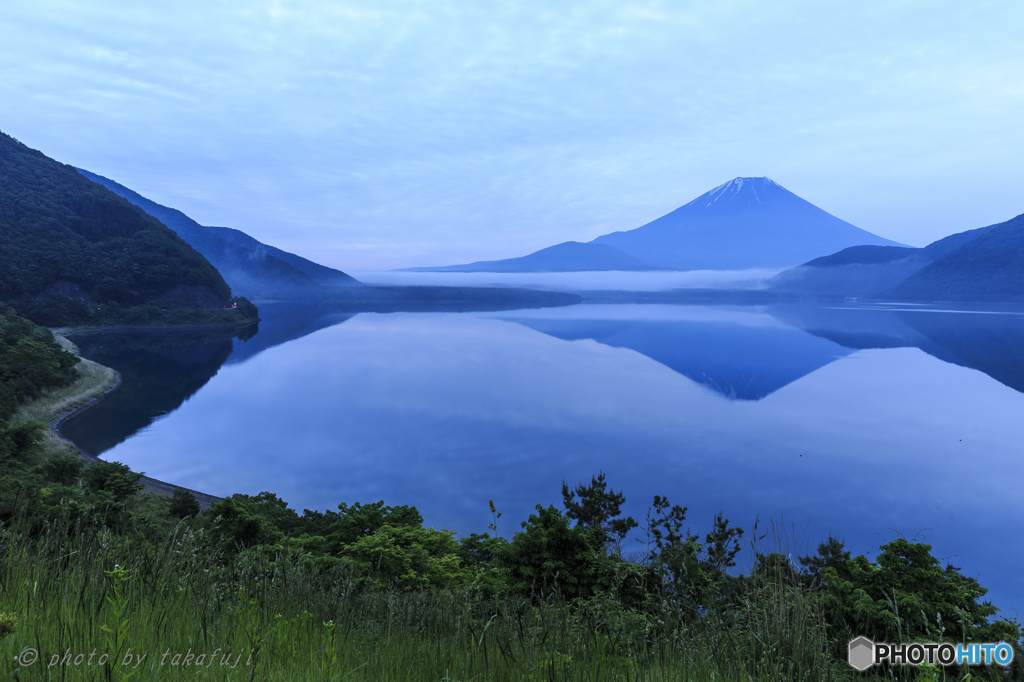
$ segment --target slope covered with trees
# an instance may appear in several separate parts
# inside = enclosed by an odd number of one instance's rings
[[[917,301],[943,301],[1004,302],[1024,300],[1024,213],[1008,221],[973,232],[980,234],[948,251],[898,284],[882,293],[883,297]]]
[[[849,247],[828,256],[820,257],[780,273],[768,281],[773,290],[815,296],[847,296],[921,302],[948,302],[1006,303],[1024,300],[1024,213],[1006,222],[953,234],[921,248],[899,248],[873,245]]]
[[[155,218],[66,166],[0,132],[0,298],[39,323],[53,325],[122,320],[152,321],[172,312],[223,307],[231,297],[231,290],[218,272],[205,258]]]
[[[206,230],[255,254],[264,254],[266,258],[276,258],[298,269],[318,284],[324,286],[348,286],[361,284],[358,280],[339,270],[318,264],[305,258],[259,241],[244,232],[233,228],[208,226]]]
[[[170,228],[214,265],[236,293],[253,296],[259,295],[272,297],[298,295],[308,296],[311,290],[317,290],[322,285],[344,285],[359,284],[355,279],[340,271],[322,266],[295,255],[261,243],[241,231],[225,228],[203,226],[179,210],[161,205],[110,179],[83,169],[77,169],[81,174],[140,208]]]

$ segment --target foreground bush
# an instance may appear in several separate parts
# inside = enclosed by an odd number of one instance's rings
[[[743,535],[719,515],[704,538],[683,530],[687,510],[658,497],[642,527],[651,537],[648,554],[626,560],[617,544],[637,522],[619,517],[620,494],[608,491],[601,476],[563,498],[565,510],[540,506],[511,541],[481,533],[457,541],[451,532],[425,528],[415,507],[340,504],[338,512],[295,512],[273,494],[233,496],[196,516],[187,492],[169,497],[139,494],[135,474],[113,462],[82,469],[59,459],[31,470],[43,483],[45,494],[21,494],[0,534],[0,648],[8,676],[23,679],[127,679],[135,669],[142,678],[298,680],[823,680],[860,678],[845,663],[845,644],[852,636],[866,634],[880,640],[1019,641],[1016,623],[988,620],[995,609],[979,601],[985,590],[952,567],[939,568],[926,545],[899,540],[885,547],[875,563],[848,554],[834,538],[822,543],[815,555],[794,563],[781,548],[754,546],[752,568],[745,576],[730,572]],[[1021,679],[1019,664],[1015,670],[980,668],[949,670],[947,679]],[[873,671],[883,679],[908,679],[942,672],[898,668]]]
[[[629,609],[609,595],[569,603],[504,595],[484,598],[478,591],[381,589],[359,584],[358,571],[346,563],[318,564],[302,551],[254,549],[241,551],[229,560],[211,550],[204,533],[181,525],[163,542],[151,545],[144,538],[54,523],[30,539],[22,529],[8,528],[0,535],[4,589],[0,612],[16,615],[17,625],[0,643],[9,678],[17,669],[25,679],[124,679],[132,668],[120,666],[130,652],[141,678],[300,680],[525,680],[826,679],[847,673],[824,654],[823,625],[813,604],[786,588],[763,583],[749,601],[726,613],[709,612],[695,623],[684,623],[670,603],[660,601],[648,614]],[[14,661],[28,648],[38,652],[39,661],[28,667]],[[75,655],[95,651],[93,666],[73,665]],[[69,650],[72,664],[59,664]],[[183,665],[188,651],[192,665]]]

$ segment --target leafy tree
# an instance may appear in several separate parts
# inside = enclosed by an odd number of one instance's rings
[[[117,462],[98,461],[94,463],[85,470],[84,477],[87,487],[92,494],[103,492],[107,493],[116,502],[123,503],[146,487],[138,481],[143,477],[143,473],[134,473],[127,465]]]
[[[581,484],[572,489],[563,480],[562,491],[565,513],[551,506],[536,505],[536,513],[520,524],[522,529],[507,543],[499,538],[474,535],[464,540],[462,550],[464,561],[478,566],[496,562],[504,571],[501,577],[512,591],[538,599],[546,599],[552,595],[565,600],[585,599],[604,594],[614,594],[623,602],[635,607],[646,601],[646,589],[650,582],[649,569],[623,560],[618,543],[639,524],[631,517],[620,518],[625,495],[608,488],[605,473],[599,472],[587,487]]]
[[[326,510],[322,512],[315,510],[304,509],[300,521],[300,527],[302,534],[306,534],[312,536],[320,536],[325,538],[331,535],[331,528],[340,518],[339,514],[331,510]]]
[[[0,429],[0,459],[12,458],[24,463],[31,459],[39,450],[47,424],[37,421],[28,421]]]
[[[168,513],[172,516],[181,519],[186,519],[198,516],[201,511],[200,504],[192,492],[182,488],[175,488],[168,509]]]
[[[389,506],[379,502],[366,504],[339,504],[337,513],[329,512],[322,516],[307,511],[310,530],[330,520],[329,550],[336,556],[349,560],[359,569],[361,581],[380,587],[391,586],[401,589],[416,589],[466,583],[472,572],[460,561],[460,545],[454,538],[454,532],[422,527],[423,518],[413,506]]]
[[[239,297],[234,300],[234,302],[240,314],[247,319],[258,319],[258,311],[257,307],[244,297]]]
[[[729,527],[729,522],[720,511],[714,517],[712,530],[706,534],[703,545],[703,564],[705,569],[717,576],[724,576],[727,569],[735,566],[735,558],[740,549],[739,542],[744,533],[743,528]]]
[[[688,508],[671,504],[666,497],[655,496],[647,520],[647,533],[654,542],[647,559],[658,577],[658,584],[664,596],[676,605],[684,619],[691,619],[699,615],[710,604],[717,602],[722,594],[731,587],[727,570],[735,565],[735,557],[739,551],[739,540],[743,534],[743,529],[730,527],[727,519],[720,513],[715,516],[713,528],[701,543],[699,536],[683,530]]]
[[[371,534],[362,535],[354,542],[345,547],[340,555],[354,562],[363,577],[360,579],[378,587],[395,587],[412,591],[430,587],[444,587],[466,582],[470,573],[459,561],[459,547],[454,537],[454,531],[428,529],[416,524],[393,525],[386,523]]]
[[[81,457],[74,455],[64,455],[50,461],[43,465],[43,470],[44,474],[48,480],[66,486],[72,486],[80,480],[85,464]]]
[[[203,514],[203,524],[219,544],[222,550],[229,554],[258,545],[271,545],[280,543],[284,538],[284,534],[270,521],[257,511],[253,502],[245,496],[235,495],[212,505]]]
[[[831,556],[819,556],[815,561],[821,565],[827,588],[825,595],[826,616],[835,640],[840,641],[849,634],[866,636],[876,641],[939,640],[995,642],[1002,640],[1016,643],[1022,637],[1018,625],[1005,620],[989,621],[999,610],[987,601],[978,601],[988,592],[975,579],[961,575],[958,568],[948,564],[944,569],[931,554],[931,546],[900,538],[881,546],[876,563],[861,555],[851,559],[835,551],[836,546],[823,544],[822,548]]]
[[[243,494],[234,494],[232,498],[244,503],[255,514],[265,519],[284,536],[296,536],[301,534],[301,523],[300,518],[296,512],[288,506],[287,502],[280,498],[274,493],[264,491],[255,496],[251,496]]]
[[[603,544],[611,542],[620,543],[630,531],[638,526],[638,522],[630,516],[619,518],[625,498],[621,491],[617,493],[607,488],[604,471],[593,477],[589,486],[579,484],[572,491],[563,479],[562,486],[563,504],[566,510],[565,515],[568,519],[575,521],[577,526],[582,527],[595,534],[597,541]]]
[[[465,565],[473,567],[481,567],[492,563],[504,556],[508,547],[508,541],[499,537],[492,537],[487,533],[480,534],[472,533],[459,539],[459,553],[460,559]]]
[[[333,551],[338,552],[347,545],[357,542],[360,538],[374,534],[386,525],[397,527],[420,526],[424,520],[416,508],[412,506],[386,506],[382,500],[375,503],[363,505],[357,502],[350,506],[345,503],[339,504],[338,519],[332,524],[330,540]]]
[[[598,583],[601,560],[607,558],[601,539],[582,527],[572,527],[569,517],[552,505],[547,507],[536,505],[536,514],[531,514],[527,521],[521,522],[522,531],[515,534],[503,558],[510,571],[511,586],[515,591],[542,599],[554,594],[566,600],[592,595]]]
[[[810,588],[816,588],[822,586],[825,582],[825,569],[833,569],[840,578],[849,579],[850,575],[846,565],[850,558],[850,552],[846,550],[844,542],[830,534],[827,539],[818,544],[817,554],[798,558],[799,562],[807,572],[810,579]]]

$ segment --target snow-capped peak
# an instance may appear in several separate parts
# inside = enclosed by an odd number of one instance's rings
[[[757,191],[759,187],[770,187],[782,189],[777,183],[766,177],[737,177],[727,182],[718,186],[690,202],[686,205],[698,204],[707,207],[724,197],[732,197],[742,193],[745,184],[748,192],[752,192],[754,199],[760,203]]]

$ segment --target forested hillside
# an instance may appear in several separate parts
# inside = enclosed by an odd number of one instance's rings
[[[137,207],[79,174],[74,168],[59,163],[0,132],[0,302],[6,302],[31,319],[46,325],[75,324],[104,321],[151,321],[170,315],[181,319],[182,311],[225,307],[232,292],[215,268],[170,229]]]
[[[235,293],[250,296],[307,296],[322,285],[350,285],[359,283],[345,273],[322,266],[295,255],[261,243],[242,232],[227,228],[203,226],[180,211],[157,203],[110,179],[78,168],[79,173],[142,209],[166,225],[197,250],[216,267]]]
[[[902,300],[927,301],[1009,302],[1024,300],[1024,213],[1008,221],[972,232],[979,235],[956,246],[887,291],[880,296]]]
[[[259,254],[264,254],[266,258],[277,258],[291,265],[304,273],[319,285],[328,286],[348,286],[361,284],[358,280],[339,270],[318,264],[305,258],[259,241],[247,234],[234,228],[208,226],[207,230],[238,246],[248,249],[250,253]]]
[[[890,247],[873,245],[850,247],[782,272],[768,281],[775,291],[816,296],[864,297],[921,302],[947,301],[989,303],[1006,303],[1024,300],[1024,213],[1006,222],[953,234],[921,248]]]

